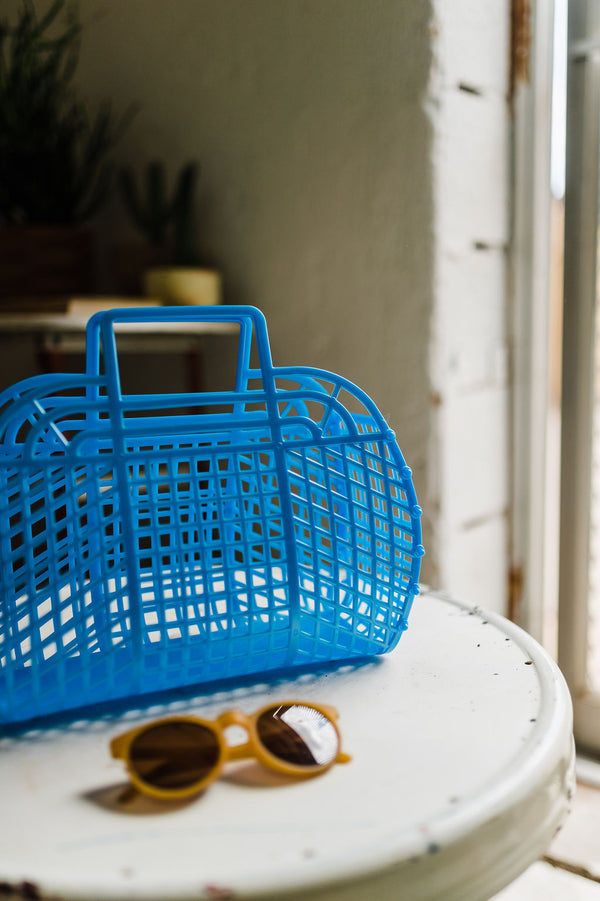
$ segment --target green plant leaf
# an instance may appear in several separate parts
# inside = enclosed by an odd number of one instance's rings
[[[23,0],[13,26],[5,17],[0,22],[0,215],[6,222],[39,223],[76,223],[96,212],[109,192],[111,170],[109,159],[112,150],[131,120],[131,111],[120,119],[116,118],[109,103],[102,104],[95,114],[90,113],[71,85],[78,64],[82,29],[75,6],[67,5],[66,0],[55,0],[38,20],[34,0]]]

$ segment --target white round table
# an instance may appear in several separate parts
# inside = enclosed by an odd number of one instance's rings
[[[365,901],[371,899],[482,901],[501,889],[543,853],[566,814],[574,780],[570,698],[562,676],[549,656],[528,635],[502,618],[466,606],[435,592],[425,591],[416,599],[408,631],[391,655],[326,671],[248,685],[57,728],[0,738],[0,894],[14,898],[107,899],[306,899],[313,901]],[[247,762],[235,764],[201,796],[190,802],[166,805],[130,794],[122,764],[108,756],[108,739],[139,722],[181,710],[210,718],[233,706],[249,712],[270,701],[288,698],[320,701],[338,707],[344,748],[354,760],[310,781],[292,781]]]

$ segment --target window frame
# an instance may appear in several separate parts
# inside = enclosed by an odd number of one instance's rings
[[[591,498],[594,385],[594,353],[598,296],[598,258],[597,235],[600,218],[600,206],[598,201],[600,153],[600,8],[583,0],[569,0],[567,74],[567,126],[566,159],[562,409],[558,662],[566,678],[573,698],[575,739],[581,747],[600,750],[600,694],[591,690],[588,681],[588,653]]]
[[[551,597],[549,531],[553,513],[548,492],[549,434],[551,315],[550,309],[551,215],[550,171],[551,167],[552,85],[554,18],[554,3],[534,0],[529,3],[513,2],[512,67],[511,87],[514,122],[513,143],[513,229],[511,249],[512,293],[510,311],[512,355],[511,523],[508,615],[552,652],[556,654],[555,599]],[[515,11],[525,20],[515,23]]]

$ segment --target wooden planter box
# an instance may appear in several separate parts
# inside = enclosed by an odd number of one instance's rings
[[[37,297],[41,298],[86,293],[93,291],[93,250],[91,233],[85,229],[55,226],[0,226],[0,298]]]

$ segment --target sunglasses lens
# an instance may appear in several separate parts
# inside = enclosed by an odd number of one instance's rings
[[[216,737],[212,730],[198,723],[175,721],[155,725],[150,727],[138,735],[131,744],[129,755],[130,764],[142,781],[154,787],[169,790],[188,788],[202,781],[217,765],[220,754],[220,748]]]
[[[264,747],[274,756],[285,763],[307,768],[328,766],[337,756],[339,751],[339,739],[336,729],[328,717],[313,707],[298,704],[274,706],[260,715],[256,722],[257,733]]]

